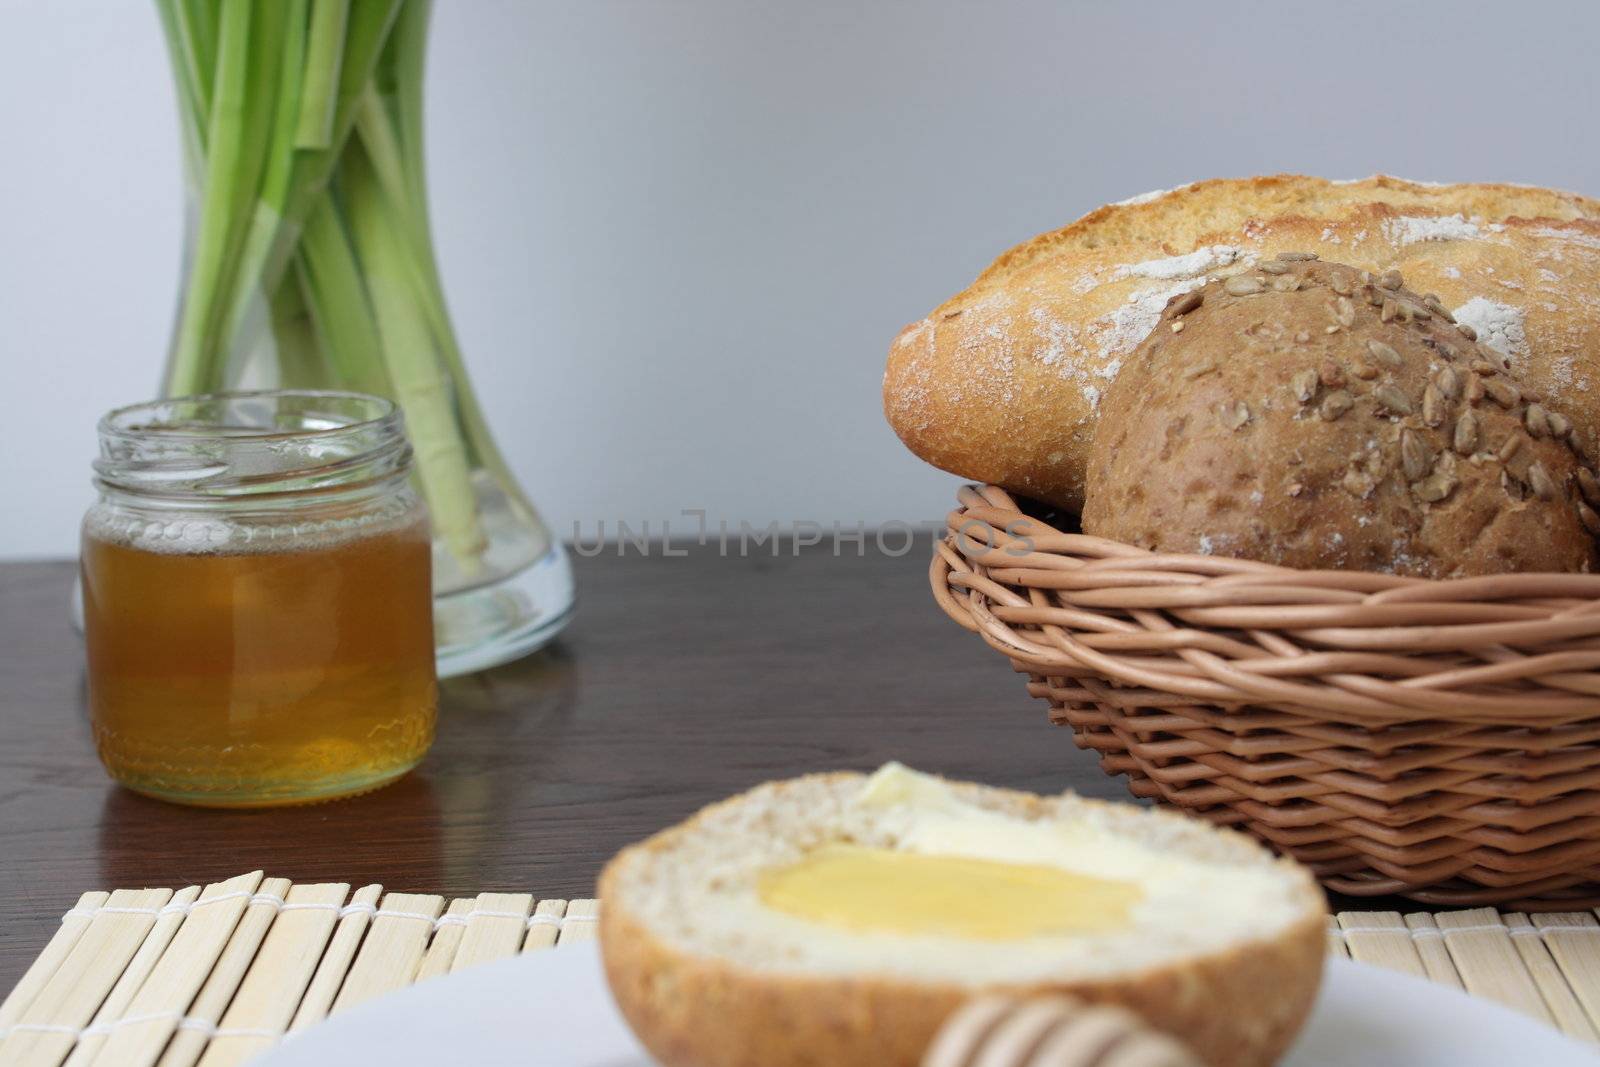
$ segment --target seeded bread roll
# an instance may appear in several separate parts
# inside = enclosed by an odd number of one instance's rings
[[[944,469],[1074,511],[1081,507],[1085,466],[1102,395],[1173,295],[1201,286],[1207,277],[1240,272],[1284,249],[1304,249],[1375,271],[1398,269],[1422,292],[1432,292],[1506,356],[1523,378],[1568,413],[1586,444],[1595,444],[1600,418],[1600,201],[1524,186],[1475,184],[1427,185],[1383,177],[1347,182],[1281,175],[1204,182],[1098,209],[1061,230],[1035,238],[1002,255],[970,287],[901,332],[890,348],[884,385],[885,410],[892,427],[914,453]]]
[[[907,848],[916,828],[904,807],[871,811],[855,804],[869,780],[843,772],[769,783],[703,810],[694,817],[618,854],[601,873],[600,943],[610,987],[619,1009],[656,1062],[673,1067],[916,1067],[945,1019],[975,993],[1020,997],[1049,994],[1128,1009],[1157,1030],[1181,1037],[1206,1063],[1222,1067],[1265,1067],[1278,1061],[1304,1022],[1320,982],[1326,933],[1326,902],[1308,872],[1237,833],[1176,814],[1067,796],[1047,797],[950,782],[955,798],[993,816],[1056,825],[1084,861],[1085,843],[1111,834],[1122,846],[1165,855],[1168,879],[1118,932],[1000,940],[858,931],[798,919],[764,906],[757,892],[761,874],[838,840],[883,849]]]
[[[1162,551],[1214,553],[1306,569],[1362,569],[1433,578],[1525,571],[1590,571],[1597,561],[1593,536],[1600,522],[1586,500],[1600,499],[1600,484],[1576,450],[1572,422],[1509,372],[1505,358],[1479,340],[1473,327],[1455,323],[1436,297],[1406,290],[1397,271],[1379,276],[1286,253],[1251,270],[1176,297],[1105,396],[1088,464],[1084,532]]]

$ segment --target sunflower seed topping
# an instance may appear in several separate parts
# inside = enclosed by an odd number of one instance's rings
[[[1404,362],[1399,353],[1391,346],[1381,341],[1373,339],[1368,341],[1367,346],[1372,355],[1381,363],[1392,368],[1400,368]]]
[[[1502,488],[1511,499],[1520,501],[1526,498],[1526,491],[1522,483],[1507,469],[1502,467],[1500,474],[1500,481]]]
[[[1326,421],[1335,421],[1350,410],[1354,404],[1353,398],[1347,391],[1340,389],[1328,393],[1324,398],[1319,408],[1319,415]]]
[[[1477,341],[1477,331],[1471,326],[1464,323],[1458,323],[1457,328],[1461,335],[1471,341]]]
[[[1301,280],[1297,275],[1287,274],[1282,276],[1273,278],[1271,282],[1272,291],[1283,293],[1297,291],[1301,285]]]
[[[1263,292],[1265,288],[1261,279],[1248,275],[1235,275],[1227,279],[1224,284],[1224,289],[1229,295],[1240,296],[1257,294]]]
[[[1208,359],[1190,366],[1181,373],[1186,380],[1193,380],[1215,371],[1218,367],[1214,361]]]
[[[1231,429],[1237,431],[1250,421],[1250,412],[1248,406],[1241,401],[1230,406],[1225,403],[1221,405],[1220,412],[1223,422]]]
[[[1433,380],[1447,401],[1459,398],[1461,391],[1461,382],[1459,374],[1452,367],[1442,367],[1434,376]]]
[[[1281,261],[1274,260],[1264,262],[1257,265],[1257,269],[1264,273],[1271,275],[1281,275],[1287,273],[1290,269],[1288,263]]]
[[[1571,432],[1572,426],[1570,420],[1558,412],[1548,412],[1546,417],[1548,425],[1552,435],[1558,438],[1564,438]]]
[[[1385,298],[1382,303],[1380,311],[1380,321],[1386,323],[1395,319],[1399,312],[1399,304],[1393,299]]]
[[[1596,478],[1595,474],[1586,467],[1580,466],[1577,469],[1577,482],[1583,498],[1593,505],[1600,506],[1600,479]]]
[[[1438,470],[1414,486],[1414,490],[1421,499],[1427,502],[1434,503],[1445,500],[1456,487],[1457,481],[1454,476],[1442,470]]]
[[[1356,314],[1355,306],[1348,297],[1340,296],[1335,302],[1332,309],[1334,317],[1339,324],[1347,328],[1354,326]]]
[[[1285,251],[1278,253],[1276,258],[1281,261],[1293,262],[1312,261],[1319,259],[1318,254],[1310,252]]]
[[[1496,452],[1496,458],[1503,464],[1507,462],[1519,451],[1522,439],[1519,435],[1512,433],[1502,442]]]
[[[1343,369],[1340,364],[1331,359],[1325,359],[1322,364],[1319,373],[1320,380],[1324,386],[1331,388],[1341,387],[1346,384],[1346,378]]]
[[[1488,361],[1481,359],[1474,359],[1470,365],[1471,369],[1481,374],[1488,375],[1493,375],[1497,373],[1499,369],[1496,365]]]
[[[1477,415],[1469,408],[1459,416],[1454,426],[1452,446],[1459,455],[1470,455],[1477,447],[1479,434]]]
[[[1352,365],[1352,372],[1357,379],[1368,380],[1375,379],[1379,374],[1378,369],[1370,364],[1358,361]]]
[[[1400,289],[1403,284],[1403,278],[1398,270],[1390,269],[1378,276],[1375,283],[1382,288],[1393,291]]]
[[[1348,470],[1342,481],[1343,487],[1353,495],[1364,498],[1370,495],[1376,487],[1376,482],[1369,474],[1358,470]]]
[[[1520,400],[1520,394],[1517,388],[1499,377],[1482,380],[1484,390],[1487,395],[1503,408],[1510,409],[1516,406]]]
[[[1441,426],[1446,416],[1448,403],[1436,384],[1430,382],[1424,389],[1422,404],[1422,416],[1424,424],[1433,428]]]
[[[1354,287],[1351,277],[1342,271],[1333,271],[1330,277],[1330,288],[1336,293],[1343,296],[1351,296],[1354,292]]]
[[[1400,449],[1403,469],[1408,481],[1419,481],[1429,474],[1433,465],[1434,455],[1431,448],[1420,435],[1408,429],[1402,429],[1400,436]]]
[[[1371,284],[1367,284],[1362,287],[1359,294],[1369,305],[1376,307],[1381,306],[1384,300],[1382,292]]]
[[[1410,414],[1413,410],[1413,405],[1406,395],[1396,386],[1389,384],[1383,384],[1374,389],[1372,395],[1375,401],[1391,413],[1399,415]]]
[[[1291,379],[1291,389],[1298,402],[1303,405],[1309,403],[1315,396],[1319,382],[1318,372],[1309,368],[1298,372]]]
[[[1531,437],[1538,439],[1550,435],[1551,429],[1547,414],[1543,406],[1537,403],[1530,403],[1524,413],[1524,423]]]
[[[1191,291],[1174,297],[1167,306],[1167,313],[1169,317],[1181,316],[1199,307],[1203,302],[1203,294],[1198,291]]]
[[[1543,465],[1541,461],[1535,461],[1529,465],[1527,473],[1527,480],[1530,487],[1539,498],[1545,500],[1553,500],[1557,493],[1557,486]]]

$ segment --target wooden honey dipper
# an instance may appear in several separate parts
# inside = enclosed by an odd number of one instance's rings
[[[1173,1038],[1153,1029],[1131,1011],[1108,1005],[1090,1005],[1067,997],[1045,996],[1023,999],[995,995],[972,998],[947,1019],[924,1056],[921,1067],[1204,1067],[1196,1056]]]

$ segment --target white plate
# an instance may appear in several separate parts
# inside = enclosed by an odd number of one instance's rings
[[[351,1063],[381,1063],[388,1067],[544,1065],[551,1067],[652,1067],[615,1009],[605,982],[596,945],[590,943],[495,962],[401,990],[340,1015],[291,1039],[257,1062],[257,1067],[326,1067]],[[1282,1067],[1495,1067],[1536,1063],[1543,1067],[1591,1067],[1600,1061],[1600,1053],[1508,1008],[1423,980],[1337,958],[1330,963],[1324,990],[1306,1032]]]

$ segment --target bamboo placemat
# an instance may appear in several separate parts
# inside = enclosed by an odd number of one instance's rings
[[[0,1008],[0,1067],[235,1067],[323,1018],[397,988],[499,958],[593,938],[598,901],[537,899],[531,894],[489,893],[447,902],[441,895],[386,893],[376,884],[355,890],[345,883],[295,885],[257,871],[208,886],[84,893]],[[1600,1041],[1600,923],[1592,911],[1525,915],[1484,909],[1430,913],[1344,912],[1329,918],[1329,951],[1439,982],[1506,1004],[1586,1041]]]
[[[245,1062],[306,1026],[394,989],[495,959],[590,939],[599,913],[594,899],[537,899],[531,894],[488,893],[447,902],[441,895],[386,893],[376,884],[355,890],[345,883],[295,885],[258,871],[204,887],[84,893],[14,989],[0,1004],[0,1067],[232,1067]]]
[[[1436,981],[1501,1003],[1546,1022],[1573,1037],[1592,1042],[1600,1041],[1600,923],[1593,912],[1531,914],[1504,913],[1488,908],[1427,913],[1343,912],[1329,918],[1329,952]]]

